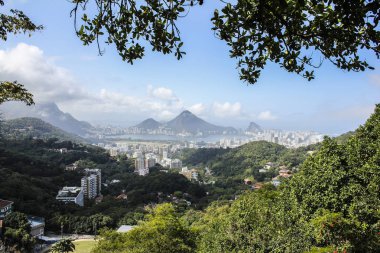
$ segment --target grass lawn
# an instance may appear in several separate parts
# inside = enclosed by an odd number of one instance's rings
[[[78,240],[73,242],[75,245],[75,249],[74,253],[90,253],[93,247],[95,246],[96,242],[97,241],[91,240]]]

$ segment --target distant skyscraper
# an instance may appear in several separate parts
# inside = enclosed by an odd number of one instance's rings
[[[154,166],[156,162],[156,159],[151,157],[150,158],[146,158],[145,161],[145,169],[148,169]]]
[[[175,168],[179,169],[177,168],[182,168],[182,161],[178,159],[173,159],[170,163],[170,168],[175,169]]]
[[[89,199],[92,199],[100,195],[101,195],[101,170],[99,169],[85,169],[85,175],[81,180],[81,187],[83,191],[85,197]]]
[[[137,173],[139,175],[144,176],[148,174],[149,172],[149,168],[146,168],[145,164],[145,160],[144,157],[138,157],[137,159],[136,157],[135,164],[135,173]]]

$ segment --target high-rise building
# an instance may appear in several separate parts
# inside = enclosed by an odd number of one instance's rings
[[[85,169],[85,175],[81,180],[81,187],[83,191],[85,197],[89,199],[92,199],[96,197],[101,195],[101,170],[99,169]]]
[[[145,164],[145,160],[144,157],[137,157],[135,160],[135,173],[136,173],[141,176],[144,176],[148,174],[149,172],[149,168],[146,168]]]
[[[177,168],[177,169],[182,168],[182,161],[178,159],[175,159],[171,160],[170,164],[170,168],[174,169]]]
[[[150,169],[148,168],[154,167],[155,163],[156,163],[156,159],[152,157],[149,157],[145,159],[145,169]]]

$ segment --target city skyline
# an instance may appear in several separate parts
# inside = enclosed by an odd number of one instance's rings
[[[17,8],[23,10],[38,24],[44,25],[45,29],[29,37],[21,35],[11,37],[0,49],[0,73],[4,79],[17,80],[23,83],[35,96],[37,102],[56,102],[62,110],[81,120],[85,120],[94,124],[133,125],[151,117],[161,121],[170,119],[185,109],[212,123],[240,128],[245,128],[252,120],[266,128],[292,130],[311,130],[329,134],[340,134],[354,129],[368,118],[380,96],[380,84],[379,65],[373,55],[362,53],[377,70],[360,73],[349,73],[339,70],[327,62],[316,73],[316,80],[309,82],[294,74],[288,73],[272,63],[268,65],[257,85],[249,86],[240,81],[236,68],[236,60],[228,58],[228,47],[212,35],[210,17],[217,4],[206,2],[204,7],[195,7],[184,20],[179,21],[187,54],[183,60],[178,61],[171,55],[165,56],[147,51],[146,58],[135,62],[132,66],[122,61],[115,51],[114,46],[100,45],[107,52],[100,58],[96,46],[84,47],[75,35],[73,21],[69,16],[72,6],[69,2],[61,1],[54,3],[40,0],[34,1],[20,1],[14,0],[6,8]],[[39,16],[42,9],[50,10]]]

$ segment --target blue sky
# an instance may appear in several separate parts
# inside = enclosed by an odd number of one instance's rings
[[[239,80],[235,59],[229,59],[226,43],[215,38],[211,29],[210,19],[218,1],[205,1],[205,6],[193,8],[187,17],[181,20],[179,25],[187,54],[182,61],[177,61],[174,56],[153,53],[147,50],[146,57],[132,65],[121,61],[113,46],[101,45],[105,50],[104,56],[98,56],[96,45],[85,47],[75,35],[73,21],[69,16],[72,4],[64,0],[14,0],[7,3],[6,8],[17,8],[29,15],[35,23],[44,25],[45,29],[30,36],[10,36],[9,40],[0,46],[0,75],[4,78],[9,78],[21,81],[34,93],[37,102],[55,101],[62,110],[70,113],[79,119],[95,123],[109,123],[117,125],[132,125],[148,117],[164,120],[169,119],[185,109],[189,109],[199,116],[213,123],[245,128],[251,120],[263,126],[269,128],[300,130],[313,130],[330,134],[342,133],[354,129],[369,116],[380,97],[380,64],[374,55],[364,52],[363,55],[377,70],[360,73],[348,73],[338,69],[327,62],[316,73],[316,80],[309,82],[295,74],[287,73],[274,64],[269,64],[256,85],[248,85]]]

